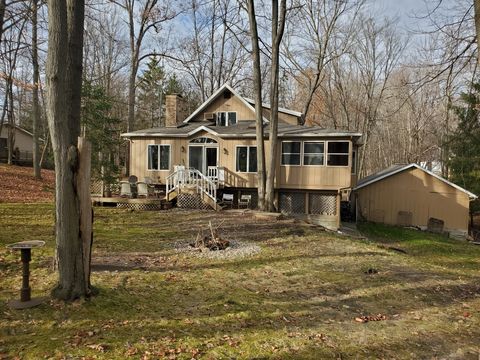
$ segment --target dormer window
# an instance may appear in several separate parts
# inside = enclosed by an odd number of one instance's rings
[[[216,125],[219,126],[229,126],[236,125],[237,121],[236,112],[217,112],[216,115]]]

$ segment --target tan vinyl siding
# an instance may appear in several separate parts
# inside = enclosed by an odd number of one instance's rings
[[[16,129],[15,128],[14,148],[18,148],[22,152],[26,151],[28,152],[32,152],[33,140],[32,136],[27,134],[20,130]],[[7,138],[8,136],[8,126],[10,125],[4,125],[1,132],[0,137],[3,138]]]
[[[469,198],[467,194],[419,169],[415,168],[407,170],[369,185],[356,191],[357,195],[357,212],[368,221],[380,222],[393,225],[398,224],[399,211],[412,212],[412,225],[422,227],[426,226],[430,217],[444,220],[446,229],[454,230],[467,231],[468,227],[469,203]]]
[[[237,121],[250,120],[255,120],[255,116],[254,112],[245,105],[240,99],[233,95],[229,99],[225,99],[223,95],[220,96],[195,117],[192,121],[204,121],[204,113],[229,112],[237,112]]]
[[[278,116],[279,120],[290,124],[293,125],[298,125],[298,117],[286,113],[280,112],[278,112]],[[271,112],[270,109],[263,107],[263,114],[265,118],[269,120]]]
[[[241,146],[256,145],[256,139],[225,139],[217,138],[206,132],[200,132],[189,138],[133,138],[131,145],[131,163],[130,174],[135,175],[142,179],[147,176],[164,184],[168,175],[173,171],[173,165],[180,165],[188,166],[188,147],[190,140],[199,137],[209,137],[218,141],[218,166],[225,167],[225,185],[232,187],[257,187],[256,173],[246,173],[236,172],[236,147]],[[333,167],[329,166],[280,166],[281,148],[281,140],[279,146],[277,162],[277,171],[276,188],[314,190],[337,190],[351,186],[350,166]],[[147,171],[147,144],[170,144],[171,159],[169,171]],[[289,141],[305,141],[305,139],[289,139]],[[351,146],[350,144],[349,163],[351,163]],[[327,141],[321,139],[311,140],[307,141]],[[265,146],[267,150],[269,145],[267,140]],[[182,145],[185,150],[182,152]]]

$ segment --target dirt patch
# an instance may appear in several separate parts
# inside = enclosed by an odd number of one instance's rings
[[[166,271],[177,265],[175,260],[168,257],[153,253],[126,253],[124,254],[116,254],[108,256],[94,256],[92,260],[92,271],[121,271],[144,270]]]
[[[13,203],[51,202],[54,198],[55,188],[55,178],[54,171],[50,170],[41,170],[42,180],[35,180],[33,176],[33,168],[16,166],[12,165],[0,164],[0,202]]]

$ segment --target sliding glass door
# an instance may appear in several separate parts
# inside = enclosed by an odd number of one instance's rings
[[[218,147],[197,145],[189,145],[189,167],[193,168],[198,170],[207,176],[208,167],[218,165]]]

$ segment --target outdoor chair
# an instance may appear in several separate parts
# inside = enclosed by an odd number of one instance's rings
[[[221,204],[227,206],[233,207],[234,194],[223,193],[222,198]]]
[[[240,199],[238,201],[238,208],[240,209],[241,207],[250,208],[250,206],[252,195],[241,195]]]
[[[131,186],[130,182],[126,181],[121,181],[120,184],[120,196],[123,197],[131,197],[132,195]]]
[[[157,190],[156,185],[151,177],[144,177],[144,181],[147,185],[149,189],[148,188],[149,194],[157,194],[158,192],[158,188]]]
[[[137,196],[140,197],[148,197],[151,195],[153,195],[153,187],[144,182],[137,182]]]

